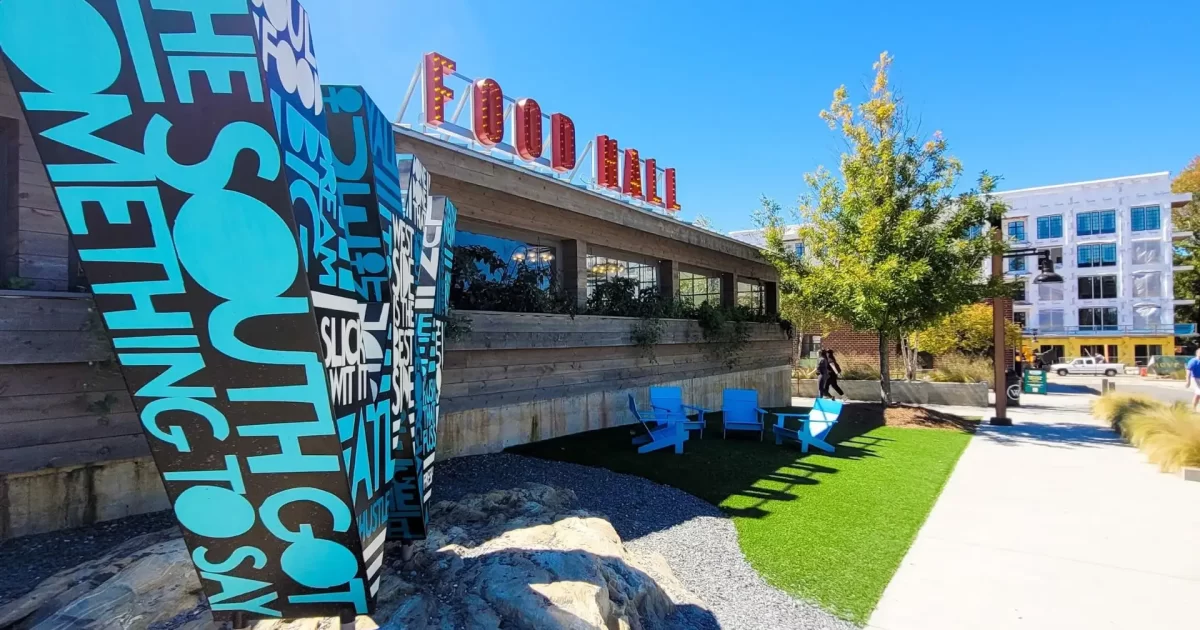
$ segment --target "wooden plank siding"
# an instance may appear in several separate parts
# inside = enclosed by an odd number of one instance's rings
[[[0,474],[13,473],[148,455],[148,450],[130,395],[112,354],[111,343],[89,295],[7,292],[0,293]]]
[[[733,367],[711,354],[697,322],[688,320],[663,320],[664,332],[652,355],[631,343],[631,326],[639,320],[633,318],[459,311],[471,320],[471,331],[465,338],[448,342],[443,373],[441,407],[449,413],[649,385],[667,381],[708,376],[787,365],[790,361],[791,346],[782,330],[776,324],[751,324],[750,341],[742,348]]]
[[[470,151],[449,146],[411,131],[399,130],[395,133],[398,153],[415,153],[430,172],[432,193],[452,198],[461,218],[509,228],[541,233],[703,268],[725,271],[774,283],[778,277],[776,270],[762,259],[757,248],[725,236],[698,229],[675,219],[635,208],[595,193],[556,181],[523,168],[505,164]]]

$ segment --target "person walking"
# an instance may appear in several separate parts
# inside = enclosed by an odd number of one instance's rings
[[[844,397],[844,393],[837,384],[837,378],[841,371],[837,363],[832,350],[820,350],[820,360],[818,364],[818,396],[822,398],[834,398],[830,393],[831,388],[835,390]]]
[[[1187,362],[1186,367],[1186,387],[1192,391],[1193,395],[1193,409],[1195,412],[1200,404],[1200,348],[1195,351],[1195,357]]]

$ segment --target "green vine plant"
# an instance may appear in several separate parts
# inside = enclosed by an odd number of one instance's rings
[[[29,279],[16,276],[12,276],[4,280],[0,280],[0,289],[17,290],[26,290],[30,289],[34,286],[34,282]]]
[[[445,335],[448,340],[455,341],[459,341],[464,339],[469,336],[473,329],[473,324],[471,318],[451,308],[448,312],[445,329]]]
[[[658,363],[655,352],[656,345],[660,342],[665,330],[665,326],[659,317],[642,317],[631,326],[631,340],[635,346],[639,348],[640,355],[644,358],[648,358],[654,365]]]
[[[736,366],[750,338],[750,328],[746,319],[741,311],[748,310],[741,306],[730,309],[715,308],[705,301],[697,310],[696,317],[705,341],[705,352],[713,359],[719,361],[730,369]]]

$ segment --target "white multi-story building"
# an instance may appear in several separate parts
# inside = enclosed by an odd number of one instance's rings
[[[1194,333],[1190,326],[1175,328],[1174,306],[1187,302],[1174,299],[1174,253],[1173,241],[1190,235],[1173,231],[1172,209],[1189,201],[1191,196],[1171,193],[1169,172],[1149,174],[1007,191],[996,194],[1010,206],[1002,225],[1012,248],[1030,247],[1050,251],[1057,271],[1065,281],[1060,284],[1036,284],[1030,281],[1038,274],[1036,257],[1005,260],[1005,273],[1011,280],[1026,282],[1014,301],[1014,318],[1026,328],[1026,348],[1051,358],[1096,355],[1131,364],[1144,364],[1150,356],[1173,353],[1176,333]]]
[[[1005,260],[1005,276],[1023,286],[1014,299],[1014,318],[1026,331],[1023,346],[1027,354],[1040,353],[1046,360],[1096,355],[1130,364],[1144,365],[1151,356],[1175,353],[1175,337],[1195,334],[1194,324],[1175,326],[1174,307],[1192,301],[1174,299],[1174,272],[1186,269],[1174,265],[1174,242],[1191,234],[1173,230],[1172,209],[1190,201],[1190,195],[1171,193],[1169,172],[1156,173],[1008,191],[995,193],[1011,207],[1001,226],[1012,248],[1048,250],[1064,283],[1039,285],[1031,281],[1038,273],[1036,256]],[[765,245],[762,229],[731,232],[730,237],[760,246]],[[785,244],[803,253],[795,224],[785,230]],[[983,270],[990,275],[990,260]]]

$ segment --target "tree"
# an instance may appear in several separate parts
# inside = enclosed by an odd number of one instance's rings
[[[983,277],[982,262],[1004,246],[980,225],[998,225],[1006,206],[990,195],[997,180],[983,172],[975,190],[960,194],[953,193],[963,169],[959,161],[947,154],[947,143],[939,132],[922,143],[909,123],[900,100],[890,89],[888,72],[892,59],[885,51],[874,66],[876,72],[868,100],[855,108],[844,85],[835,90],[830,109],[820,114],[833,130],[841,131],[848,148],[840,158],[839,178],[823,168],[804,176],[810,191],[801,198],[799,235],[808,253],[804,259],[784,255],[781,239],[769,237],[766,257],[780,268],[781,276],[794,272],[798,302],[859,329],[878,332],[882,399],[890,403],[889,344],[899,339],[907,351],[908,334],[987,296],[1003,294],[1004,287]],[[761,225],[778,227],[783,222],[766,206],[757,216]]]
[[[1176,245],[1175,264],[1194,266],[1192,271],[1180,272],[1175,275],[1175,299],[1200,299],[1200,253],[1200,156],[1196,156],[1172,181],[1172,191],[1176,193],[1188,193],[1192,195],[1192,200],[1173,214],[1175,229],[1192,231],[1194,235]],[[1200,309],[1194,305],[1177,308],[1177,319],[1200,324]]]
[[[695,227],[713,231],[714,229],[712,222],[706,215],[700,214],[692,221],[692,225]]]
[[[993,310],[991,304],[975,303],[966,306],[957,311],[938,320],[923,330],[912,333],[909,337],[909,346],[935,355],[957,353],[984,356],[990,356],[993,346]],[[1006,327],[1006,347],[1015,347],[1021,339],[1022,331],[1021,326],[1009,321]]]

